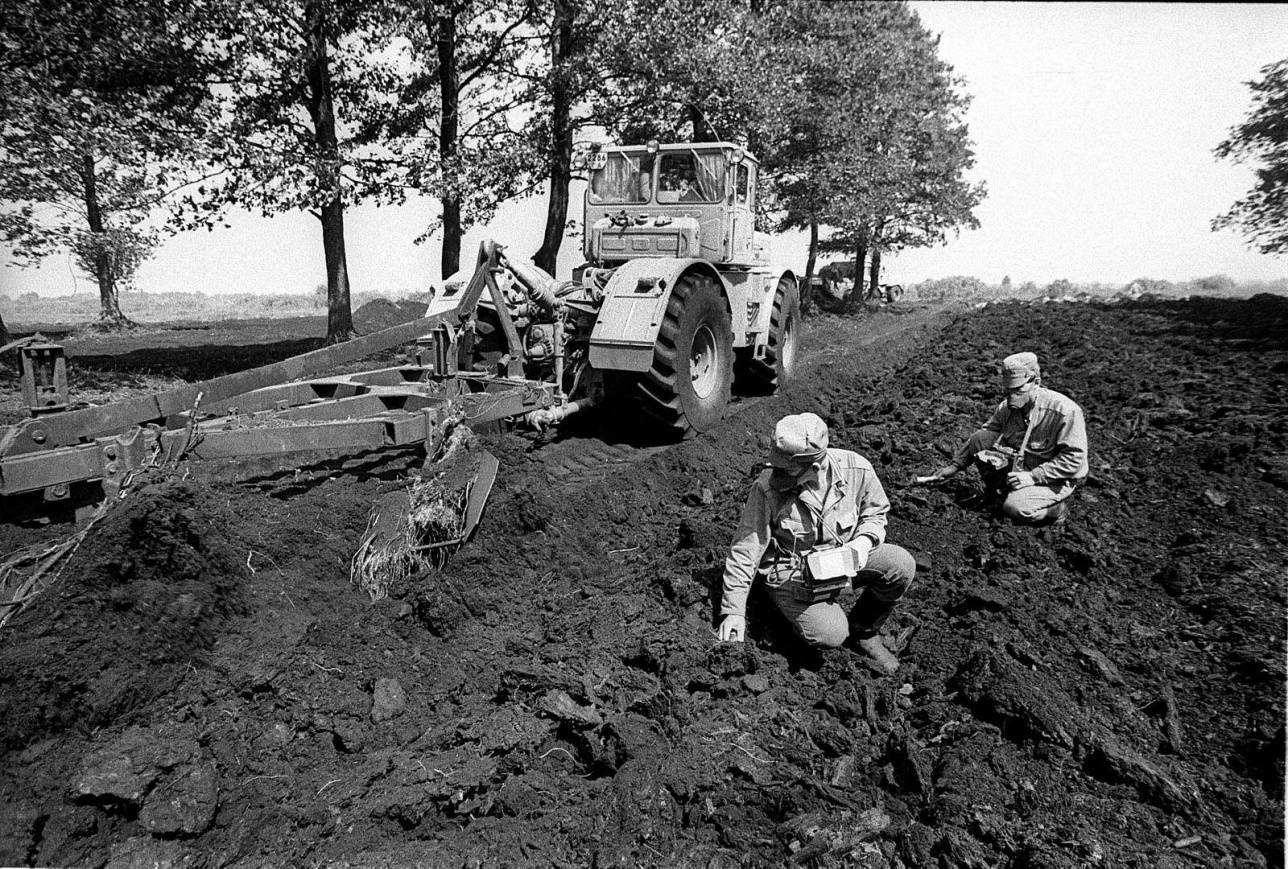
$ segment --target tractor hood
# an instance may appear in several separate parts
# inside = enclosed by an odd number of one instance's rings
[[[694,217],[638,213],[633,215],[623,212],[616,215],[599,218],[590,227],[589,249],[590,259],[602,262],[618,262],[632,259],[662,257],[683,258],[697,256],[700,249],[700,232],[698,220]]]

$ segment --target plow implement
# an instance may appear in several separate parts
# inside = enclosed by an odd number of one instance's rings
[[[47,506],[72,497],[74,487],[99,487],[109,498],[142,469],[175,463],[246,459],[266,456],[291,457],[314,453],[349,454],[421,444],[431,459],[456,425],[476,427],[541,411],[554,415],[569,402],[555,384],[511,375],[504,364],[497,370],[461,370],[451,353],[461,331],[469,331],[484,291],[501,297],[495,275],[502,267],[500,250],[490,247],[468,289],[427,317],[276,363],[147,396],[100,406],[69,410],[63,350],[38,338],[19,343],[21,381],[33,418],[0,428],[0,502],[15,507],[21,500]],[[406,344],[415,344],[415,363],[335,376],[304,378]]]
[[[390,584],[442,563],[474,532],[498,472],[498,460],[478,447],[472,432],[497,421],[523,419],[541,428],[595,403],[581,365],[567,380],[582,391],[579,400],[571,400],[560,380],[539,377],[543,369],[563,375],[565,360],[546,353],[535,366],[511,316],[517,298],[535,293],[514,275],[498,246],[487,244],[471,282],[435,299],[423,318],[279,362],[142,397],[94,407],[71,407],[63,349],[36,336],[5,347],[19,352],[21,386],[32,418],[0,428],[0,506],[5,519],[46,512],[60,504],[77,507],[82,527],[71,539],[40,553],[23,553],[0,564],[0,583],[8,598],[0,603],[0,625],[48,583],[88,529],[138,481],[183,471],[199,476],[208,469],[223,477],[249,475],[268,456],[278,468],[297,467],[318,459],[421,445],[426,459],[418,474],[374,505],[350,575],[375,601],[386,595]],[[411,344],[406,364],[328,376],[314,376],[379,352]],[[479,318],[501,325],[498,353],[478,354]],[[543,276],[520,267],[517,272],[537,282]]]

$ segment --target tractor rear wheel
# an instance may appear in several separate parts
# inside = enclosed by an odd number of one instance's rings
[[[795,372],[800,320],[800,300],[798,286],[792,278],[784,277],[779,280],[772,304],[766,354],[763,359],[747,359],[744,373],[752,390],[764,394],[772,393],[792,378]]]
[[[733,358],[731,317],[722,296],[711,277],[691,273],[678,280],[671,295],[655,346],[652,365],[636,382],[637,397],[643,410],[665,429],[680,436],[706,431],[713,427],[721,417],[730,400]]]

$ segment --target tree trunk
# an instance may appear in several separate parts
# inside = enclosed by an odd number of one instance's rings
[[[864,300],[864,269],[867,253],[867,235],[865,229],[858,234],[855,249],[855,257],[853,283],[850,293],[845,300],[845,309],[850,312],[855,308],[862,305]]]
[[[811,218],[809,226],[809,243],[804,282],[800,294],[802,311],[808,312],[813,307],[813,278],[817,259],[819,227],[817,219]]]
[[[879,246],[874,246],[871,253],[870,265],[869,294],[879,302],[884,300],[881,294],[879,281],[881,262],[881,251]]]
[[[881,245],[884,226],[885,221],[878,221],[870,230],[867,236],[871,251],[870,270],[870,275],[867,298],[875,300],[878,304],[883,301],[880,286]]]
[[[456,164],[459,129],[459,73],[456,55],[457,30],[455,14],[443,14],[438,17],[437,40],[441,110],[439,141],[440,160],[446,171],[447,192],[441,199],[442,209],[443,239],[441,258],[441,276],[444,281],[459,270],[462,237],[461,200],[458,168]]]
[[[715,130],[713,129],[699,106],[690,103],[688,108],[690,121],[692,129],[692,142],[711,142],[719,140]]]
[[[343,203],[338,194],[322,209],[321,218],[328,289],[328,306],[327,343],[335,343],[350,339],[355,333],[352,318],[350,285],[348,273],[344,231],[344,208]]]
[[[119,295],[112,266],[110,249],[103,242],[105,227],[100,203],[97,193],[97,182],[93,154],[85,153],[82,157],[81,176],[89,230],[95,239],[95,248],[93,256],[94,270],[100,293],[100,324],[107,328],[118,329],[134,325],[120,312]]]
[[[570,92],[566,67],[574,47],[574,11],[565,0],[555,0],[551,44],[551,66],[549,83],[551,95],[551,137],[549,157],[549,194],[546,223],[541,247],[534,256],[534,263],[552,276],[556,274],[558,254],[565,231],[570,192],[573,133],[571,122],[572,96]]]
[[[0,317],[0,346],[8,344],[10,340],[10,336],[3,320],[2,314]]]
[[[344,206],[340,183],[340,160],[330,77],[325,16],[327,12],[325,0],[309,0],[306,6],[307,37],[309,41],[306,63],[307,91],[307,106],[314,128],[315,143],[319,153],[319,186],[331,194],[318,216],[322,224],[324,250],[328,287],[328,322],[326,340],[330,344],[349,339],[354,334],[344,233]]]

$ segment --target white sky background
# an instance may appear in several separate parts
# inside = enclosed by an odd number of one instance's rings
[[[915,2],[927,28],[942,35],[941,56],[953,65],[975,100],[966,116],[978,159],[973,178],[987,182],[989,195],[976,211],[982,225],[937,247],[885,258],[883,281],[908,283],[955,274],[973,275],[993,284],[1008,274],[1017,285],[1025,280],[1124,283],[1139,276],[1179,281],[1223,272],[1240,281],[1288,277],[1288,260],[1256,254],[1235,231],[1211,232],[1208,223],[1251,188],[1252,169],[1214,160],[1212,149],[1248,114],[1252,95],[1246,84],[1265,65],[1288,56],[1288,4],[1086,4]],[[307,293],[325,279],[319,222],[303,213],[267,220],[241,213],[228,219],[232,228],[191,232],[170,239],[141,270],[137,282],[144,291]],[[346,213],[346,241],[353,290],[396,296],[439,284],[439,243],[412,244],[436,205],[427,201],[397,209],[358,208]],[[496,222],[467,232],[461,262],[471,264],[479,241],[492,236],[518,254],[531,254],[539,245],[545,217],[545,196],[505,205]],[[97,290],[62,254],[37,269],[14,268],[6,248],[0,291],[10,296],[33,291],[49,296]],[[775,238],[771,251],[784,264],[803,269],[807,249],[802,233]],[[580,239],[567,238],[561,250],[559,278],[580,259]],[[569,216],[580,218],[582,185],[574,185]]]

